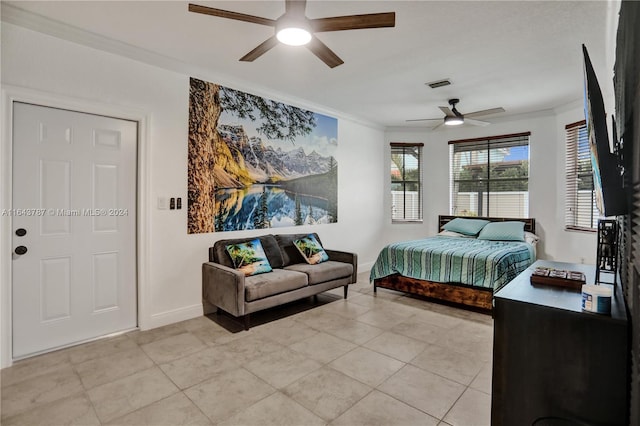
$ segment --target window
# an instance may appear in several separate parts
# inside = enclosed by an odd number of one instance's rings
[[[528,217],[529,207],[528,179],[529,175],[529,132],[516,134],[482,138],[450,141],[450,196],[451,214],[466,216],[491,216],[519,218]]]
[[[422,143],[391,143],[391,165],[390,169],[391,185],[392,207],[392,222],[422,221],[422,178],[421,161]]]
[[[565,229],[572,230],[596,230],[598,219],[600,215],[596,204],[588,132],[585,120],[565,126],[566,136],[566,184]]]

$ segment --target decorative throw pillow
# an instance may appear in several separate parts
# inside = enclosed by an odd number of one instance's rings
[[[318,264],[325,261],[329,259],[328,255],[326,253],[322,247],[313,234],[306,235],[307,236],[294,241],[293,243],[304,258],[308,264]]]
[[[477,219],[455,218],[443,226],[444,230],[456,232],[467,235],[474,236],[478,234],[489,221],[481,219]]]
[[[273,271],[259,239],[257,238],[253,240],[238,244],[231,244],[226,246],[226,250],[229,254],[234,265],[234,268],[242,272],[247,276],[255,275]]]
[[[477,239],[485,240],[506,241],[525,241],[524,228],[524,222],[512,221],[514,222],[493,222],[486,225],[481,231]]]

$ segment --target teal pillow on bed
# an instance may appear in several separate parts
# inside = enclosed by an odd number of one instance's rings
[[[489,222],[489,221],[481,219],[477,219],[455,218],[444,225],[443,229],[448,231],[457,232],[462,234],[474,236],[478,234]]]
[[[477,238],[483,240],[508,241],[525,241],[524,226],[523,222],[514,221],[510,222],[493,222],[486,225],[482,230]]]

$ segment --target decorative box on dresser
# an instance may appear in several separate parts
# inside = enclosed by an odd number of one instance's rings
[[[492,426],[568,424],[585,425],[628,425],[628,356],[629,352],[627,314],[620,288],[616,290],[611,307],[611,316],[582,312],[580,291],[551,286],[530,284],[530,276],[537,266],[583,272],[588,283],[593,283],[596,266],[545,261],[538,261],[495,294],[492,399]]]

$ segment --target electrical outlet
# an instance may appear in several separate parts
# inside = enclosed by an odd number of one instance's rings
[[[180,197],[178,197],[176,201],[176,208],[178,209],[182,209],[182,198]]]
[[[176,207],[176,199],[173,197],[170,198],[169,208],[170,210],[174,210]]]

